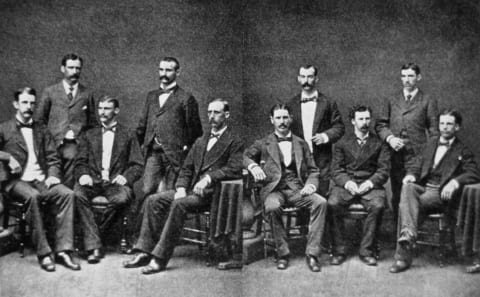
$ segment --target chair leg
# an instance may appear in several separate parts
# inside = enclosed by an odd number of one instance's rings
[[[205,216],[206,223],[205,221],[205,233],[206,231],[205,240],[205,249],[206,265],[207,267],[211,266],[212,261],[211,257],[213,256],[210,253],[210,216],[211,215],[207,214]],[[199,235],[201,236],[200,232]]]
[[[125,254],[127,250],[128,245],[126,237],[127,237],[126,234],[128,227],[128,219],[127,215],[124,215],[122,221],[122,227],[121,236],[120,249],[121,253]]]
[[[25,250],[26,230],[26,210],[24,209],[22,209],[21,217],[19,222],[20,242],[20,252],[22,259],[25,255]]]

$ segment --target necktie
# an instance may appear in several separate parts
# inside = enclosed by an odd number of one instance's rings
[[[292,141],[292,137],[277,137],[277,141],[280,142],[281,142],[285,141],[290,142]]]
[[[412,98],[412,94],[411,96],[410,94],[406,96],[407,101],[409,101],[410,102]]]
[[[439,148],[440,146],[444,146],[448,148],[450,147],[450,143],[448,141],[446,142],[439,142],[438,144]]]
[[[24,123],[17,120],[17,127],[20,128],[25,128],[32,129],[33,124],[32,122],[28,123]]]
[[[301,101],[301,103],[306,103],[312,101],[312,102],[316,102],[318,101],[318,97],[317,96],[313,96],[313,97],[306,98],[302,98]]]
[[[361,138],[357,138],[357,141],[362,148],[365,144],[367,140],[366,138],[362,139]]]
[[[163,94],[169,93],[173,91],[175,88],[176,87],[171,87],[173,88],[164,89],[160,88],[159,91],[160,95]]]
[[[68,99],[71,101],[73,98],[73,92],[74,88],[72,87],[69,88],[70,91],[67,95]]]

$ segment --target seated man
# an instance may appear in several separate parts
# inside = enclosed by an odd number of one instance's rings
[[[47,215],[54,218],[55,246],[53,250],[56,254],[56,260],[72,270],[80,270],[80,265],[74,262],[69,254],[73,249],[73,232],[74,192],[60,183],[61,175],[61,163],[52,137],[44,125],[31,119],[36,103],[36,93],[34,89],[26,87],[15,91],[13,105],[16,111],[15,118],[0,124],[0,150],[4,153],[0,154],[1,160],[8,164],[9,172],[2,172],[9,176],[4,189],[11,199],[17,200],[26,204],[27,221],[31,228],[32,240],[35,249],[42,269],[53,272],[56,268],[52,258],[52,249],[48,243],[42,218]],[[44,203],[47,214],[41,214],[40,206]]]
[[[89,252],[87,263],[98,263],[101,256],[100,250],[101,246],[100,234],[104,234],[115,220],[117,213],[122,213],[133,198],[133,192],[132,188],[135,181],[141,177],[143,169],[143,160],[138,142],[135,135],[126,127],[117,122],[117,116],[120,110],[118,100],[109,96],[103,96],[98,103],[98,115],[102,127],[96,127],[86,131],[79,139],[79,150],[75,165],[75,193],[77,197],[76,205],[84,238],[84,249]],[[90,200],[100,195],[105,196],[111,205],[105,210],[104,219],[97,228],[93,214],[90,208]]]
[[[208,117],[212,132],[196,140],[185,160],[176,183],[176,191],[172,190],[157,194],[153,194],[147,197],[142,210],[144,214],[139,238],[133,249],[139,251],[134,258],[123,263],[124,268],[131,268],[149,264],[141,270],[143,274],[150,274],[163,271],[172,255],[176,244],[179,239],[187,212],[191,212],[204,209],[209,207],[214,189],[222,180],[237,179],[242,176],[242,161],[243,143],[241,139],[233,134],[226,122],[230,114],[228,101],[221,99],[216,99],[208,105]]]
[[[462,186],[480,181],[480,176],[472,153],[455,135],[460,129],[462,121],[461,115],[454,110],[447,109],[440,112],[438,119],[440,136],[430,139],[421,155],[410,159],[407,163],[407,173],[404,178],[399,207],[399,236],[395,256],[395,261],[390,270],[391,274],[407,270],[410,266],[412,261],[411,248],[417,237],[418,219],[420,211],[438,209],[443,211],[453,226],[454,221],[457,198]]]
[[[387,182],[390,164],[390,153],[388,147],[376,135],[369,132],[371,117],[371,108],[359,105],[352,108],[350,112],[351,121],[354,128],[354,134],[348,135],[341,139],[335,146],[332,165],[332,176],[335,183],[328,200],[329,210],[333,216],[334,250],[335,254],[331,261],[331,265],[339,265],[345,260],[346,254],[345,231],[343,219],[350,205],[355,202],[361,203],[366,209],[368,214],[363,227],[363,236],[360,246],[360,259],[368,265],[376,265],[377,261],[374,256],[376,231],[384,208],[386,196],[385,190],[382,186]]]
[[[283,206],[292,205],[296,207],[306,207],[310,209],[310,224],[306,252],[306,259],[309,269],[314,272],[319,272],[321,268],[319,261],[321,253],[321,241],[323,236],[327,204],[324,198],[315,193],[319,182],[319,170],[315,164],[307,143],[302,139],[292,134],[290,128],[292,118],[290,108],[283,104],[277,104],[270,110],[270,119],[275,131],[264,138],[255,142],[244,154],[244,165],[251,173],[256,181],[266,181],[260,192],[260,196],[264,203],[266,215],[271,217],[272,231],[279,259],[277,263],[277,269],[284,269],[288,268],[290,251],[286,239],[286,233],[283,225],[281,213]]]

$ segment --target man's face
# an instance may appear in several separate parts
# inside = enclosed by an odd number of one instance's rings
[[[25,122],[29,121],[32,117],[34,110],[36,102],[36,99],[34,95],[26,94],[27,93],[23,93],[19,95],[18,101],[13,101],[14,108],[16,109],[17,113],[18,116]]]
[[[161,83],[165,85],[167,85],[171,83],[176,80],[176,78],[179,73],[179,71],[175,69],[176,63],[171,61],[161,61],[159,64],[159,78]]]
[[[448,115],[441,115],[439,118],[439,129],[441,137],[445,139],[445,140],[449,140],[453,138],[455,136],[456,132],[460,130],[460,126],[456,123],[455,118],[454,116]]]
[[[271,122],[274,126],[275,130],[278,134],[285,135],[287,135],[290,131],[290,127],[292,120],[292,119],[288,111],[289,110],[281,109],[277,109],[279,110],[275,110],[273,116],[269,117],[271,118]]]
[[[221,102],[217,101],[215,102],[211,102],[208,107],[208,111],[207,111],[209,123],[214,131],[216,131],[220,130],[224,127],[226,123],[226,119],[229,118],[229,112],[224,111],[224,104]]]
[[[355,118],[351,120],[353,125],[355,129],[355,130],[363,133],[367,133],[369,130],[371,120],[371,116],[369,111],[358,111],[356,112],[355,113]]]
[[[116,116],[119,112],[119,108],[115,108],[113,102],[110,102],[106,101],[104,102],[99,102],[98,108],[98,112],[99,118],[101,122],[102,123],[107,126],[112,123]]]
[[[313,73],[315,73],[315,69],[313,67],[307,68],[300,67],[299,74],[297,78],[299,83],[302,87],[302,89],[306,91],[310,91],[314,89],[315,85],[318,80],[318,77]]]
[[[404,88],[408,91],[412,91],[416,88],[417,82],[421,80],[421,74],[416,74],[414,70],[410,69],[404,69],[402,70],[401,71],[401,80]]]
[[[80,60],[67,60],[65,66],[61,65],[61,71],[64,75],[64,79],[68,81],[69,83],[74,84],[79,80],[81,72],[82,66]]]

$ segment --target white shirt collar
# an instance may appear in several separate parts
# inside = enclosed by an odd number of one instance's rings
[[[311,94],[306,94],[306,93],[303,89],[301,93],[301,98],[308,98],[315,97],[316,95],[317,99],[319,95],[318,90],[313,91]]]
[[[286,137],[292,137],[292,132],[291,131],[285,136],[280,135],[276,132],[274,132],[277,137],[283,137],[281,138]]]
[[[78,82],[73,85],[68,84],[66,80],[62,80],[63,85],[65,90],[67,94],[70,93],[70,88],[73,88],[73,92],[75,92],[78,88]]]
[[[362,140],[362,141],[367,139],[369,136],[369,132],[366,133],[364,137],[359,136],[357,133],[357,131],[354,131],[355,136],[356,134],[357,139]]]
[[[419,90],[418,87],[416,88],[411,92],[409,92],[405,89],[403,89],[404,98],[407,98],[408,95],[411,95],[412,100],[415,97]]]
[[[213,134],[218,135],[220,138],[221,134],[222,136],[223,134],[227,128],[227,126],[223,127],[221,130],[214,132],[212,129],[210,133]]]
[[[30,118],[28,122],[25,123],[16,113],[16,117],[15,115],[17,121],[21,122],[19,123],[28,124],[32,124],[33,122],[33,118]]]
[[[167,90],[174,88],[177,84],[176,80],[175,82],[174,80],[173,82],[166,86],[164,87],[166,88],[162,88],[160,84],[160,89]]]

